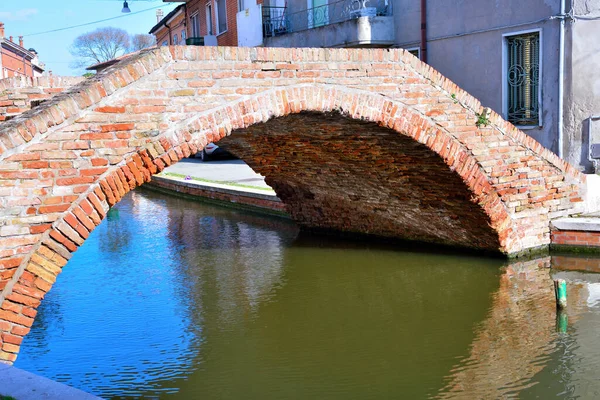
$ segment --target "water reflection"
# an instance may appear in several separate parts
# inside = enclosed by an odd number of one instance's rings
[[[291,398],[358,399],[400,397],[405,398],[560,398],[590,397],[600,390],[594,376],[600,364],[599,330],[600,316],[600,278],[572,270],[600,271],[597,261],[555,256],[507,264],[497,259],[399,250],[395,247],[298,236],[297,228],[287,221],[219,208],[139,190],[128,195],[77,252],[42,305],[32,331],[26,339],[16,365],[105,397],[160,398]],[[569,306],[564,316],[557,318],[552,283],[553,273],[569,280]]]
[[[494,294],[492,305],[485,321],[476,328],[477,335],[471,346],[470,354],[456,365],[445,380],[448,384],[434,397],[441,398],[546,398],[552,397],[569,398],[588,398],[599,394],[600,384],[593,378],[600,363],[600,356],[598,331],[600,319],[598,275],[578,272],[567,272],[563,270],[597,270],[600,259],[565,256],[553,256],[522,262],[512,263],[506,266],[500,280],[500,289]],[[553,284],[555,278],[566,278],[568,282],[568,308],[563,311],[556,311]],[[588,342],[590,348],[581,353],[582,342]],[[593,316],[594,326],[584,326],[586,321]],[[587,355],[587,363],[582,360],[583,354]]]

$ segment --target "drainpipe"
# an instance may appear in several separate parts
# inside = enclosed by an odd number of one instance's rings
[[[588,154],[588,159],[593,162],[595,169],[597,164],[598,155],[598,151],[593,148],[599,145],[592,143],[593,126],[593,122],[600,120],[600,115],[593,115],[588,117],[588,131],[587,133],[589,145]]]
[[[560,9],[560,15],[559,48],[559,70],[558,93],[558,151],[557,153],[558,157],[563,158],[564,134],[564,113],[563,108],[564,98],[563,100],[564,92],[564,71],[565,65],[564,54],[565,16],[565,0],[561,0]]]
[[[421,0],[421,61],[427,63],[427,31],[426,10],[426,0]],[[565,0],[560,0],[563,1]]]
[[[187,28],[188,26],[188,16],[187,3],[184,3],[183,7],[184,13],[184,26],[186,34],[186,42],[188,37],[190,37],[190,33],[189,33]],[[183,45],[188,44],[186,43],[182,43]]]
[[[169,40],[169,45],[170,45],[174,44],[172,42],[172,37],[171,26],[169,24],[165,23],[165,27],[166,26],[168,30]]]

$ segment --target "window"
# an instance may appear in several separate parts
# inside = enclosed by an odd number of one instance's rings
[[[181,38],[182,44],[185,44],[186,38],[186,32],[187,31],[183,30],[181,32]]]
[[[174,45],[178,45],[179,43],[178,36],[176,33],[173,38],[173,41]]]
[[[162,44],[162,46],[168,46],[168,42],[166,41],[165,40]]]
[[[419,59],[420,59],[420,47],[416,47],[412,48],[406,48],[405,50]]]
[[[190,18],[192,34],[192,37],[199,37],[201,36],[200,31],[200,25],[198,15],[198,13],[194,14],[190,17]]]
[[[207,34],[209,35],[213,35],[212,20],[212,5],[209,3],[207,3],[206,6],[206,14],[207,30]]]
[[[536,31],[515,35],[505,36],[504,89],[505,97],[504,106],[505,116],[508,121],[518,126],[541,126],[540,113],[540,77],[541,73],[540,62],[540,32]]]
[[[217,35],[227,31],[226,5],[226,0],[216,0],[215,5],[215,10],[217,21]]]
[[[243,0],[238,0],[238,11],[244,11],[247,7],[245,5],[245,1]]]

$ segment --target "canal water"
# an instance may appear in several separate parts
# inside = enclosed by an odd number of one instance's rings
[[[295,225],[286,221],[175,198],[145,190],[136,190],[123,199],[76,253],[41,306],[32,331],[24,341],[16,366],[107,398],[239,399],[528,398],[589,398],[600,396],[600,291],[593,275],[569,271],[551,272],[552,262],[568,269],[594,269],[595,260],[549,257],[509,264],[503,260],[335,240],[300,236]],[[553,300],[552,273],[562,273],[569,281],[569,309],[557,317]]]

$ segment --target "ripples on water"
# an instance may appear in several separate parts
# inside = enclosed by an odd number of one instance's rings
[[[600,283],[590,283],[590,274],[570,275],[568,324],[561,324],[556,315],[549,267],[553,262],[568,266],[583,262],[566,258],[546,258],[502,266],[501,260],[473,257],[400,251],[392,247],[354,244],[315,238],[298,238],[295,226],[287,222],[200,204],[144,191],[134,191],[119,204],[73,257],[40,307],[32,332],[26,337],[16,366],[108,398],[252,399],[505,398],[591,398],[600,396],[597,372],[600,362],[599,330],[600,314]]]

